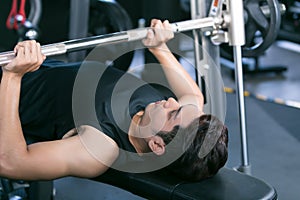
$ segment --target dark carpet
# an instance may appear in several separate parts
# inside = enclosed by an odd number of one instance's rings
[[[247,134],[248,142],[248,147],[249,159],[252,170],[252,175],[265,181],[276,188],[278,193],[279,199],[284,199],[295,200],[300,198],[299,186],[300,170],[300,158],[299,160],[300,151],[299,132],[297,128],[300,114],[300,110],[282,105],[279,105],[274,103],[261,101],[252,97],[245,97],[246,107]],[[237,112],[236,94],[227,94],[227,106],[226,123],[230,132],[229,140],[229,159],[227,165],[229,167],[235,167],[240,166],[241,162],[240,136],[239,123]]]

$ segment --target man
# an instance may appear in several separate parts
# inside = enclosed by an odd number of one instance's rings
[[[101,69],[101,76],[95,89],[96,95],[91,98],[87,88],[91,87],[80,77],[97,75],[97,70],[94,74],[84,72],[94,71],[93,65],[104,66],[97,63],[89,63],[87,69],[64,67],[48,68],[41,65],[45,58],[41,53],[39,44],[34,41],[25,41],[17,44],[15,48],[16,58],[6,66],[2,66],[2,76],[0,88],[0,176],[24,180],[53,179],[66,176],[94,177],[103,173],[110,167],[120,170],[135,172],[145,172],[167,167],[179,176],[189,180],[197,180],[214,175],[225,163],[227,159],[227,129],[217,118],[203,113],[203,99],[201,91],[189,75],[172,54],[165,43],[174,36],[169,22],[154,19],[151,23],[152,30],[149,30],[147,38],[143,42],[158,60],[162,66],[171,91],[166,92],[158,87],[147,84],[142,84],[133,92],[131,85],[135,87],[137,79],[110,68]],[[35,138],[35,143],[27,145],[25,138]],[[124,84],[118,84],[122,79],[134,81]],[[130,99],[126,102],[128,94],[132,92]],[[93,107],[97,111],[93,116]],[[89,104],[94,104],[92,109]]]

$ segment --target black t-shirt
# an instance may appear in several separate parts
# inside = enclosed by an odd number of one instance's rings
[[[61,62],[53,61],[48,61],[37,71],[25,75],[22,80],[20,104],[19,109],[20,117],[24,134],[26,138],[33,138],[37,141],[43,141],[61,139],[66,132],[79,125],[90,125],[100,130],[115,141],[121,149],[135,153],[135,150],[129,141],[127,133],[132,117],[139,111],[143,110],[149,103],[164,99],[174,95],[164,87],[157,84],[148,84],[130,74],[111,67],[106,67],[102,64],[95,62],[66,64]],[[95,92],[94,90],[89,88],[95,88]],[[95,111],[95,116],[92,115]]]

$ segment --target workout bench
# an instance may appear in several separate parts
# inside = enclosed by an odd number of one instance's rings
[[[134,194],[147,199],[182,200],[202,199],[207,200],[277,200],[277,192],[273,187],[259,179],[231,169],[226,168],[222,168],[216,176],[197,182],[190,182],[184,181],[175,177],[171,174],[164,170],[148,173],[127,173],[118,171],[111,169],[102,175],[91,180],[108,184],[128,191]],[[30,185],[27,196],[28,200],[53,200],[53,181],[37,181],[28,183]]]
[[[259,200],[257,199],[274,200],[278,199],[276,191],[273,187],[258,179],[231,169],[226,168],[222,168],[216,176],[197,182],[187,182],[177,178],[165,171],[157,171],[155,172],[138,174],[121,172],[120,171],[110,170],[98,178],[92,179],[94,180],[113,185],[126,190],[139,196],[149,199],[165,199],[180,200],[185,199],[226,200]]]

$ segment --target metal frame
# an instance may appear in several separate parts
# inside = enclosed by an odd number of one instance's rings
[[[221,91],[224,91],[222,81],[218,75],[220,75],[220,61],[219,46],[213,44],[210,38],[206,36],[205,32],[210,32],[205,29],[203,30],[199,29],[193,30],[194,48],[195,63],[197,74],[197,81],[199,86],[202,90],[204,94],[206,105],[204,108],[207,113],[212,113],[217,116],[224,121],[225,119],[225,113],[226,105],[224,105],[225,97]],[[190,0],[191,6],[191,18],[194,20],[203,18],[208,15],[207,12],[207,2],[202,0]],[[215,17],[214,15],[209,17]],[[208,88],[204,90],[203,88]],[[202,51],[205,50],[205,52]]]
[[[243,1],[241,0],[216,0],[212,0],[210,5],[208,1],[198,0],[190,0],[191,6],[191,18],[194,19],[206,17],[206,16],[219,18],[223,17],[224,23],[228,25],[228,35],[219,34],[217,40],[224,39],[222,42],[229,42],[229,45],[233,46],[233,50],[235,67],[235,76],[237,92],[238,113],[240,130],[241,144],[241,165],[236,168],[237,170],[251,175],[251,167],[249,163],[248,146],[247,137],[246,120],[244,96],[243,74],[242,55],[241,46],[245,44],[244,16],[243,11]],[[209,88],[211,98],[206,98],[209,105],[213,104],[212,108],[215,110],[211,111],[221,119],[225,119],[224,112],[225,114],[225,105],[221,104],[224,102],[224,97],[218,92],[222,83],[215,81],[219,81],[218,73],[214,73],[212,65],[216,65],[220,69],[220,57],[219,46],[214,45],[213,41],[204,34],[202,30],[196,29],[193,33],[195,44],[194,48],[195,54],[195,64],[198,72],[198,84],[201,88],[205,87]],[[222,13],[222,8],[224,2],[227,8],[226,13]],[[207,54],[201,52],[199,44],[209,53]],[[201,79],[204,78],[206,85],[202,85]],[[214,63],[211,63],[211,58],[213,58]],[[210,13],[206,13],[208,9]],[[206,57],[209,55],[210,58]]]
[[[237,93],[238,113],[240,126],[241,148],[241,158],[242,164],[236,169],[247,174],[251,174],[251,167],[249,162],[248,147],[247,139],[246,120],[245,110],[244,93],[243,75],[242,54],[242,50],[241,46],[245,44],[245,36],[243,6],[243,0],[227,0],[227,12],[229,13],[230,23],[228,31],[228,35],[230,36],[229,40],[229,44],[233,47],[234,58],[235,68],[235,78]]]

